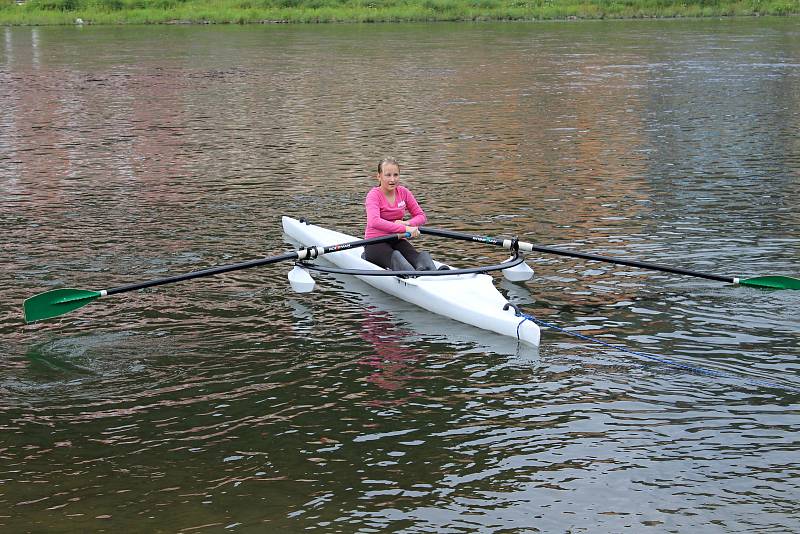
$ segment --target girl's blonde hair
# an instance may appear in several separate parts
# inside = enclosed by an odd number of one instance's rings
[[[397,166],[399,171],[400,166],[397,161],[392,157],[385,157],[379,162],[378,167],[378,174],[381,174],[384,166],[388,164]]]

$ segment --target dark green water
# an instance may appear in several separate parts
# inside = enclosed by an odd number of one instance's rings
[[[392,153],[436,227],[490,235],[518,235],[525,240],[734,276],[800,275],[800,30],[795,19],[757,20],[323,26],[0,28],[0,222],[4,294],[0,306],[0,530],[11,532],[221,532],[305,531],[328,532],[784,532],[800,530],[799,293],[759,290],[558,257],[529,256],[537,276],[522,285],[496,279],[499,289],[528,313],[587,335],[735,378],[698,374],[544,329],[539,351],[433,316],[347,279],[321,275],[312,295],[292,294],[283,264],[109,297],[51,322],[23,325],[21,300],[54,287],[101,289],[287,251],[279,217],[300,215],[347,233],[361,234],[364,197],[379,157]],[[494,249],[425,237],[418,243],[458,266],[495,262],[504,256]]]

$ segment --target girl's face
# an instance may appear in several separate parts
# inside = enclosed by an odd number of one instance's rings
[[[382,190],[388,193],[393,192],[399,184],[400,180],[400,174],[398,165],[388,163],[383,165],[381,172],[378,175],[379,185]]]

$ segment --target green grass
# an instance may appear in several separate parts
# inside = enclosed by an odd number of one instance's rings
[[[43,25],[74,24],[78,17],[88,24],[139,24],[187,22],[196,23],[239,23],[289,22],[294,23],[345,22],[440,21],[579,19],[772,15],[792,15],[800,13],[800,0],[515,0],[28,0],[20,6],[13,0],[0,0],[0,25]]]

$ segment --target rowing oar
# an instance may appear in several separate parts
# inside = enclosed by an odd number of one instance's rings
[[[529,252],[533,251],[583,259],[617,264],[652,270],[702,278],[729,283],[762,288],[779,289],[800,289],[800,279],[786,276],[774,275],[743,279],[706,273],[637,261],[607,257],[549,247],[539,246],[529,243],[517,241],[518,250]],[[419,227],[420,232],[424,234],[489,244],[509,249],[514,248],[514,240],[464,234],[456,232],[425,227]]]
[[[172,283],[270,264],[288,260],[311,260],[326,254],[377,243],[393,241],[402,237],[411,237],[407,234],[395,234],[322,247],[313,246],[280,255],[258,259],[191,272],[184,274],[98,291],[65,288],[57,289],[38,294],[25,300],[23,305],[25,321],[29,323],[58,316],[82,307],[101,297]]]

